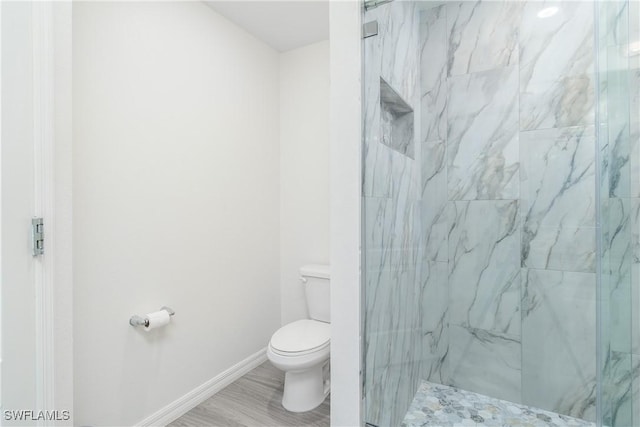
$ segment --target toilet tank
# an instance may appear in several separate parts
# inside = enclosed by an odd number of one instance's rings
[[[301,279],[305,287],[306,299],[310,318],[316,320],[324,322],[330,322],[330,269],[328,265],[322,265],[313,264],[300,267],[300,271]]]

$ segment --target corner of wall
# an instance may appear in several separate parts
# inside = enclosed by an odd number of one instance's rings
[[[282,325],[308,316],[304,288],[300,285],[298,268],[306,263],[329,263],[329,61],[329,53],[326,41],[312,44],[289,51],[280,54],[280,221],[280,261],[281,319]]]

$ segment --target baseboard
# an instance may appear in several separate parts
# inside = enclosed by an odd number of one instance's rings
[[[165,426],[221,390],[225,387],[241,377],[267,360],[266,351],[266,347],[236,364],[168,405],[136,424],[135,425],[140,427],[153,426]]]

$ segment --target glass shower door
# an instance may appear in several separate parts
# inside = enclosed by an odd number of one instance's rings
[[[599,422],[602,426],[619,427],[636,426],[639,422],[637,401],[640,319],[638,315],[639,292],[638,221],[640,186],[638,143],[639,133],[638,85],[639,9],[636,1],[597,1],[596,6],[597,32],[597,82],[599,101],[597,105],[597,163],[599,167],[599,184],[597,237],[600,257],[599,271],[598,326]]]
[[[447,386],[612,427],[640,425],[639,407],[633,403],[640,363],[640,316],[638,218],[640,212],[639,83],[640,42],[638,1],[566,1],[548,2],[508,1],[419,1],[365,2],[363,14],[363,146],[362,210],[363,214],[364,420],[375,426],[400,425],[422,382]]]

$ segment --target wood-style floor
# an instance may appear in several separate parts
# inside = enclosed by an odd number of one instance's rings
[[[227,427],[316,426],[321,427],[330,425],[330,412],[329,397],[315,410],[303,413],[294,413],[288,412],[283,408],[281,403],[284,378],[284,373],[274,367],[267,361],[216,394],[170,424],[169,427],[202,427],[206,426]]]

